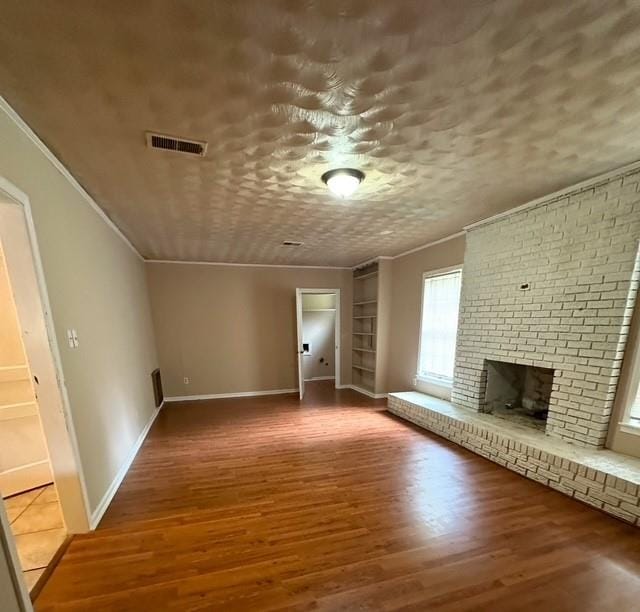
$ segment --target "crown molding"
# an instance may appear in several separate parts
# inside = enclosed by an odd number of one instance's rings
[[[145,263],[161,264],[188,265],[220,266],[229,267],[273,268],[286,268],[309,269],[342,270],[351,270],[351,267],[327,266],[302,265],[288,264],[269,264],[247,263],[214,262],[202,261],[161,260],[161,259],[144,259]]]
[[[71,173],[21,117],[10,105],[4,97],[0,96],[0,108],[9,118],[29,139],[44,155],[48,160],[64,177],[106,224],[129,248],[140,260],[145,261],[140,253],[130,241],[91,196],[74,177]]]
[[[464,227],[465,232],[496,221],[508,216],[519,213],[528,209],[563,198],[574,193],[599,186],[619,177],[623,177],[640,171],[640,160],[639,160],[610,171],[597,175],[535,199],[518,206],[465,226]]]

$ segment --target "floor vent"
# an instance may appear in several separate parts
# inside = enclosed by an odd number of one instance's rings
[[[152,383],[153,387],[155,403],[156,407],[160,407],[164,400],[161,378],[160,369],[155,369],[151,374]]]
[[[207,150],[208,143],[204,141],[189,140],[151,132],[147,132],[146,135],[147,146],[150,148],[204,157]]]

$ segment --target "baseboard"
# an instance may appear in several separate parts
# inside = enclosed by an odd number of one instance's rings
[[[90,520],[90,529],[93,530],[97,527],[128,471],[157,416],[164,403],[164,400],[161,405],[154,412],[137,439],[128,456],[111,483],[95,510],[92,512]]]
[[[240,392],[216,394],[195,395],[179,396],[169,396],[165,398],[165,402],[195,401],[199,400],[222,399],[250,397],[272,395],[289,394],[298,392],[297,387],[292,389],[282,389],[244,392]]]
[[[52,470],[48,459],[10,469],[0,473],[0,489],[4,498],[13,495],[42,486],[53,481]]]
[[[335,376],[325,376],[323,377],[313,377],[309,379],[305,379],[305,382],[324,381],[325,380],[335,380]]]
[[[381,393],[377,394],[355,385],[349,385],[348,387],[355,391],[365,395],[373,399],[383,399],[387,397],[387,393]]]

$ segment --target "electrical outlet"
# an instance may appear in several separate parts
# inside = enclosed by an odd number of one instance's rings
[[[67,336],[68,344],[69,348],[76,348],[79,346],[79,342],[77,333],[75,329],[67,329]]]
[[[187,385],[190,383],[190,379],[188,377],[184,377],[184,384]]]

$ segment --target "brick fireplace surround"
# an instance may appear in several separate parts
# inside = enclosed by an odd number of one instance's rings
[[[547,434],[594,447],[602,447],[605,441],[638,283],[636,264],[640,234],[639,172],[607,180],[602,184],[540,203],[536,206],[469,229],[467,233],[455,374],[452,398],[454,404],[480,411],[486,379],[485,359],[555,369],[547,426]],[[527,283],[528,290],[519,289]]]
[[[640,524],[640,461],[602,449],[607,433],[640,276],[637,245],[640,238],[640,169],[634,168],[586,184],[467,228],[455,370],[451,404],[419,400],[420,394],[389,394],[389,410],[510,468],[636,524]],[[555,370],[545,433],[505,428],[493,415],[482,415],[487,374],[486,359]],[[523,452],[513,450],[509,437]]]

